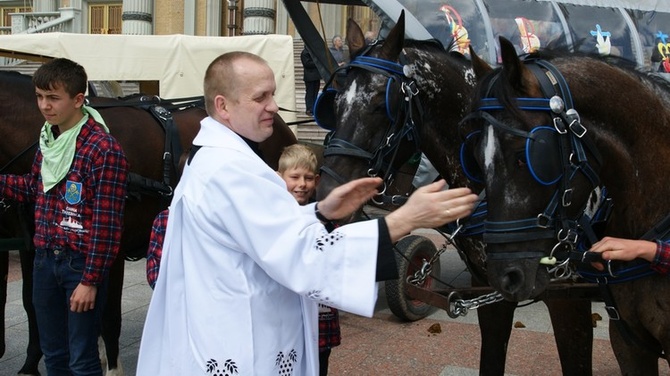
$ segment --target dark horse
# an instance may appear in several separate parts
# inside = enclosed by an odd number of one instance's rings
[[[665,180],[659,177],[670,175],[670,153],[666,145],[670,136],[670,84],[652,74],[639,71],[626,61],[547,51],[522,58],[518,57],[511,43],[501,38],[502,67],[494,70],[478,60],[474,63],[478,76],[485,74],[476,93],[470,126],[477,135],[471,145],[475,163],[472,167],[485,180],[488,203],[488,214],[484,237],[487,242],[489,282],[508,300],[519,301],[535,296],[546,288],[551,277],[546,264],[562,263],[585,279],[599,282],[610,317],[610,340],[622,373],[626,375],[658,375],[658,358],[667,356],[670,346],[670,279],[651,271],[648,264],[638,259],[634,264],[609,264],[606,272],[598,274],[590,267],[595,255],[587,252],[590,245],[601,236],[653,239],[668,231],[667,222],[662,220],[670,213],[670,198]],[[614,205],[599,205],[610,211],[594,210],[593,204],[604,203],[605,195]],[[592,192],[598,192],[600,197],[595,201]]]
[[[352,55],[345,82],[337,94],[324,92],[318,100],[315,113],[321,124],[327,125],[328,119],[325,114],[334,109],[334,133],[324,152],[324,166],[317,196],[323,197],[336,186],[352,179],[369,175],[383,176],[390,169],[389,164],[397,167],[420,148],[451,186],[474,186],[462,172],[458,156],[461,139],[458,132],[458,124],[468,111],[470,100],[475,84],[475,77],[469,61],[459,54],[445,52],[441,45],[428,41],[404,40],[404,15],[401,16],[384,41],[366,47],[360,27],[351,19],[348,24],[347,41]],[[591,375],[592,326],[590,302],[586,300],[546,299],[545,303],[549,309],[564,374],[575,375]],[[480,358],[480,373],[487,375],[504,375],[507,344],[510,336],[516,303],[505,301],[480,307],[478,313],[482,342]],[[473,285],[486,286],[486,260],[481,235],[455,238],[473,276]],[[328,99],[335,103],[328,108]]]
[[[151,227],[154,216],[169,204],[171,189],[177,182],[176,164],[180,156],[179,149],[187,151],[200,126],[200,121],[207,115],[199,101],[184,105],[176,104],[166,101],[140,103],[137,99],[120,100],[109,98],[90,98],[91,105],[99,110],[114,136],[120,142],[129,161],[132,175],[124,218],[124,231],[122,235],[121,253],[111,269],[108,298],[103,318],[103,334],[108,362],[108,374],[122,374],[118,367],[119,339],[121,328],[121,297],[125,259],[138,260],[146,255]],[[36,104],[35,93],[30,77],[12,72],[0,72],[0,174],[23,174],[28,172],[34,158],[40,128],[44,121]],[[0,238],[23,238],[24,247],[20,253],[23,284],[23,304],[28,316],[30,338],[25,363],[19,374],[38,375],[38,363],[42,355],[39,346],[39,340],[32,304],[32,262],[34,255],[32,244],[32,207],[4,201],[3,211],[0,216]],[[273,135],[259,146],[267,163],[276,170],[278,158],[284,147],[297,142],[293,133],[277,114],[275,118]],[[0,321],[4,323],[8,267],[8,252],[0,252]],[[5,331],[4,324],[0,326],[0,358],[5,352]],[[172,152],[174,163],[166,163],[163,159],[166,151]],[[158,117],[151,114],[151,108],[165,111],[157,111]]]

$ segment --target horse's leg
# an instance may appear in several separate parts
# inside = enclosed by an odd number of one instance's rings
[[[121,301],[124,277],[125,261],[121,254],[115,261],[112,266],[109,273],[109,281],[107,291],[107,297],[102,318],[102,335],[105,345],[107,361],[107,375],[122,375],[123,373],[119,360],[119,339],[121,331],[121,322],[122,318],[121,307]]]
[[[610,320],[609,332],[611,345],[623,376],[659,376],[658,363],[658,356],[647,351],[639,346],[633,345],[629,345],[623,337],[618,327],[614,322]],[[634,335],[639,335],[639,332]]]
[[[7,299],[8,272],[9,260],[9,256],[8,252],[0,251],[0,323],[3,323],[0,327],[0,358],[3,357],[6,350],[5,333],[5,310]]]
[[[33,288],[33,267],[35,252],[32,248],[29,250],[20,250],[20,257],[22,276],[22,292],[23,306],[28,318],[29,340],[27,350],[27,356],[24,365],[18,373],[22,375],[39,375],[38,366],[43,354],[40,347],[39,334],[32,298]]]
[[[592,360],[593,330],[591,312],[591,301],[582,299],[547,299],[543,301],[548,308],[561,364],[563,375],[583,375],[588,376],[592,375]]]
[[[503,301],[497,303],[482,306],[477,309],[478,319],[482,344],[480,355],[480,375],[493,376],[504,375],[508,342],[511,334],[514,312],[518,303]]]

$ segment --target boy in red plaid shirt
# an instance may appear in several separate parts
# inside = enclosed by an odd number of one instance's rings
[[[84,105],[87,86],[87,74],[82,66],[68,59],[55,59],[39,67],[33,76],[38,106],[46,121],[40,133],[39,146],[30,172],[24,175],[0,175],[0,196],[6,199],[35,204],[35,232],[33,241],[36,248],[33,277],[33,299],[40,338],[40,345],[45,357],[45,364],[49,375],[102,375],[97,343],[108,278],[108,272],[119,251],[127,183],[128,163],[120,145],[109,133],[104,121],[96,110]]]

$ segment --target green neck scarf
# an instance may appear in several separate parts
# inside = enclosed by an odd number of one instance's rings
[[[76,150],[76,142],[81,129],[90,116],[98,123],[102,126],[105,131],[109,134],[109,130],[98,111],[88,106],[83,106],[82,109],[84,116],[75,126],[59,135],[58,138],[54,138],[52,131],[52,125],[46,121],[40,133],[40,147],[43,157],[41,171],[44,192],[48,191],[64,178],[69,170],[74,158]]]

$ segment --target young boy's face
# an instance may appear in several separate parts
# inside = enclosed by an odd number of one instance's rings
[[[312,172],[308,169],[303,167],[294,167],[286,170],[282,173],[280,175],[286,183],[288,191],[294,196],[300,205],[304,205],[307,204],[314,193],[319,179],[319,175]]]
[[[53,125],[58,125],[62,133],[71,128],[79,122],[83,116],[82,107],[84,99],[84,94],[80,93],[73,98],[66,92],[63,84],[55,84],[51,90],[44,90],[36,87],[37,104],[46,121]]]

